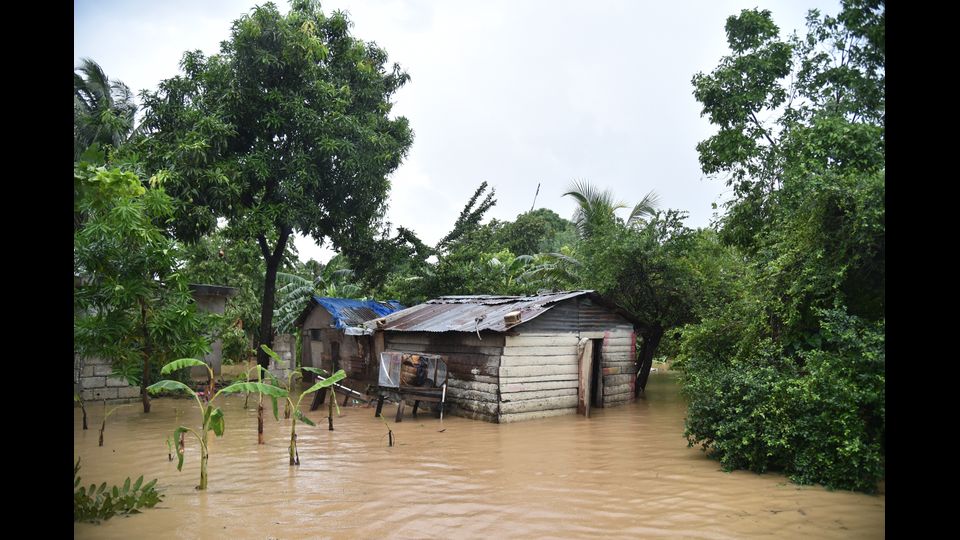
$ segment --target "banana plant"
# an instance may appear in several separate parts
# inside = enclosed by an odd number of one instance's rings
[[[280,387],[279,381],[267,370],[258,364],[256,364],[243,373],[247,382],[251,382],[251,372],[256,371],[257,375],[257,382],[262,384],[264,374],[272,381],[274,386]],[[263,404],[263,393],[258,391],[258,444],[265,444],[263,433],[263,413],[264,409]],[[275,419],[279,420],[278,411],[278,404],[276,396],[269,396],[272,401],[272,408]],[[245,392],[244,409],[246,410],[248,406],[248,400],[251,392]],[[285,411],[285,417],[289,417],[289,413]]]
[[[300,394],[295,403],[289,393],[286,397],[287,405],[292,412],[291,425],[291,436],[289,448],[289,466],[300,465],[297,445],[296,424],[297,419],[308,425],[316,427],[315,423],[302,413],[300,405],[305,396],[321,389],[329,387],[346,377],[345,371],[341,369],[329,377],[315,384]],[[302,370],[308,371],[322,375],[326,374],[321,370],[304,366],[292,371],[288,378],[288,390],[292,390],[293,381],[298,377],[302,378]],[[262,349],[279,363],[280,357],[266,345],[261,345]],[[330,402],[336,402],[335,396],[330,396]]]
[[[243,381],[234,383],[221,389],[206,400],[202,400],[199,395],[188,386],[178,381],[164,379],[146,388],[151,393],[157,393],[164,390],[173,391],[182,390],[194,397],[201,412],[202,424],[199,432],[185,426],[178,426],[172,435],[175,441],[181,434],[188,432],[194,435],[200,443],[201,459],[201,473],[199,490],[206,490],[208,482],[207,465],[209,457],[208,444],[208,435],[211,430],[219,437],[223,435],[225,424],[223,411],[214,405],[217,398],[222,394],[249,392],[257,392],[278,398],[287,397],[288,392],[280,388],[260,382],[256,383]],[[213,370],[204,362],[190,358],[182,358],[166,364],[161,370],[161,375],[166,375],[186,367],[203,366],[209,371],[211,380],[213,380]],[[177,446],[178,470],[182,470],[184,455],[183,449]]]

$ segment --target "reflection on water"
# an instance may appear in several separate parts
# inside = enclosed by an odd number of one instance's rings
[[[672,373],[653,373],[647,386],[647,398],[622,407],[595,410],[590,419],[572,415],[501,425],[447,416],[442,421],[428,414],[414,420],[408,407],[403,423],[393,423],[395,409],[385,406],[384,415],[396,437],[396,447],[387,446],[387,427],[366,407],[344,407],[332,433],[326,429],[326,408],[307,413],[319,428],[298,424],[300,467],[288,466],[289,420],[265,420],[265,445],[257,445],[255,406],[243,411],[243,396],[222,398],[227,430],[222,438],[211,438],[208,491],[199,493],[199,454],[196,440],[188,435],[186,459],[182,473],[167,458],[166,438],[172,433],[178,409],[185,424],[199,424],[199,413],[192,399],[155,399],[151,414],[144,415],[138,404],[118,410],[107,421],[104,447],[97,447],[100,407],[89,407],[91,430],[82,431],[80,409],[75,416],[74,455],[81,458],[82,483],[121,483],[126,476],[156,478],[165,499],[155,508],[130,517],[115,517],[99,525],[75,524],[75,538],[335,538],[622,537],[740,538],[762,536],[784,538],[883,538],[885,497],[794,485],[778,474],[726,473],[682,438],[685,408]]]

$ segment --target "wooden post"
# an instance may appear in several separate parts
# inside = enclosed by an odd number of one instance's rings
[[[405,399],[401,393],[396,415],[395,422],[402,422],[402,416],[405,403]]]
[[[375,417],[381,417],[381,414],[384,401],[384,396],[381,392],[378,397],[377,404],[376,412],[375,413]]]
[[[322,388],[316,392],[312,403],[310,409],[312,411],[316,411],[319,407],[324,401],[327,392],[327,388]]]

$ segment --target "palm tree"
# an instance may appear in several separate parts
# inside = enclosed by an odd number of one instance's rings
[[[286,333],[290,331],[293,323],[306,307],[313,296],[344,298],[361,298],[361,286],[348,280],[354,276],[354,271],[347,267],[346,259],[338,255],[333,258],[325,265],[319,263],[307,264],[307,269],[316,276],[312,281],[299,275],[281,272],[277,272],[277,282],[283,285],[277,290],[277,300],[274,315],[277,332]],[[316,272],[318,265],[321,271]]]
[[[118,147],[128,140],[134,130],[136,107],[133,94],[129,87],[121,81],[109,79],[100,66],[95,61],[84,57],[74,73],[75,99],[75,161],[91,145],[96,143]]]
[[[560,252],[548,253],[539,253],[530,257],[529,263],[524,272],[518,280],[522,282],[540,285],[541,289],[556,290],[568,290],[574,287],[581,280],[578,273],[581,266],[580,261],[573,257],[571,248],[564,246]]]
[[[568,191],[562,195],[574,197],[578,204],[573,220],[582,239],[590,238],[604,223],[613,223],[616,219],[616,210],[628,208],[625,203],[614,200],[613,195],[609,190],[601,190],[586,181],[574,180]],[[660,198],[651,190],[634,208],[629,215],[626,224],[630,226],[644,222],[646,217],[652,216],[655,212]]]

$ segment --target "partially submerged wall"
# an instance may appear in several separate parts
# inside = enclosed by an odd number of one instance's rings
[[[507,336],[499,370],[501,403],[499,421],[503,423],[573,413],[577,411],[578,367],[577,345],[579,339],[576,333],[549,334],[543,333],[524,333]]]
[[[296,369],[295,357],[296,345],[296,336],[291,334],[283,334],[274,337],[272,350],[281,358],[281,362],[279,363],[271,357],[270,362],[269,371],[275,376],[285,382],[291,371]]]
[[[499,394],[499,370],[505,335],[491,332],[483,332],[478,337],[476,333],[460,332],[435,333],[431,332],[387,332],[385,336],[385,351],[434,353],[442,355],[448,368],[447,404],[452,405],[450,412],[457,415],[494,422],[498,421],[500,411]]]
[[[90,402],[104,400],[111,401],[122,400],[129,402],[138,400],[140,396],[140,387],[130,385],[125,379],[112,377],[112,366],[111,361],[95,357],[82,359],[75,355],[74,378],[74,389],[85,402]]]

